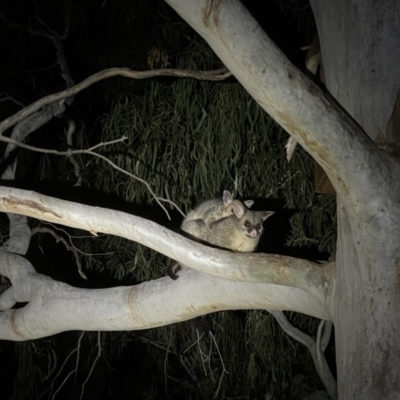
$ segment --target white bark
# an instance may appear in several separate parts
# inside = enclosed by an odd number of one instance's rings
[[[257,253],[247,253],[239,254],[204,246],[153,222],[139,217],[112,210],[87,206],[57,199],[31,192],[12,188],[0,187],[0,211],[16,213],[63,225],[87,230],[95,235],[100,232],[112,234],[132,240],[145,245],[183,264],[218,277],[239,281],[271,283],[296,287],[308,292],[329,310],[333,281],[334,263],[320,266],[309,261],[289,257]]]
[[[15,140],[20,143],[23,143],[27,136],[31,133],[35,131],[48,122],[55,116],[62,114],[65,110],[65,105],[58,102],[44,107],[38,111],[30,115],[18,123],[13,129],[11,138]],[[3,156],[4,160],[18,147],[12,143],[8,143],[7,148]]]
[[[319,325],[316,340],[312,339],[311,337],[290,324],[290,323],[281,311],[269,311],[276,319],[283,330],[289,335],[307,347],[311,355],[318,373],[327,391],[333,400],[337,400],[337,385],[332,373],[324,356],[324,352],[328,343],[332,328],[332,323],[329,321],[322,320]]]
[[[0,339],[27,340],[50,335],[67,330],[128,330],[149,328],[178,322],[211,312],[229,309],[267,309],[292,310],[330,320],[331,289],[333,265],[317,266],[308,261],[271,255],[255,254],[236,254],[203,246],[150,221],[120,212],[73,203],[40,195],[36,193],[10,188],[0,188],[0,210],[21,214],[64,225],[88,230],[94,234],[99,232],[117,235],[146,245],[184,264],[216,276],[198,273],[192,270],[182,270],[178,281],[173,281],[168,277],[130,287],[96,290],[78,289],[36,273],[31,265],[21,257],[4,252],[0,253],[0,273],[11,280],[12,286],[0,298],[0,309],[8,310],[17,302],[29,302],[23,309],[0,312]],[[277,285],[249,282],[271,282],[281,284]]]
[[[0,250],[18,254],[25,255],[29,248],[30,241],[31,237],[31,231],[28,225],[27,221],[27,217],[23,215],[11,214],[9,212],[8,216],[10,223],[9,230],[10,236],[6,243],[4,243]]]
[[[12,285],[0,298],[0,309],[7,310],[0,313],[0,339],[19,341],[39,338],[70,330],[97,330],[108,331],[146,329],[187,320],[197,316],[220,310],[247,309],[291,310],[308,313],[319,318],[329,318],[326,308],[315,299],[302,290],[283,286],[264,284],[237,282],[217,278],[188,269],[181,271],[179,281],[174,281],[167,277],[130,287],[118,287],[107,289],[85,289],[75,288],[37,273],[29,262],[20,256],[0,252],[0,273],[11,280]],[[24,308],[9,310],[17,302],[29,302]]]
[[[375,189],[379,196],[373,203],[375,210],[368,221],[363,222],[356,218],[351,209],[339,206],[338,213],[339,233],[337,260],[337,288],[335,310],[336,341],[339,393],[343,399],[351,398],[356,394],[358,399],[400,399],[400,386],[398,378],[400,370],[400,351],[398,337],[400,326],[399,260],[400,242],[398,201],[399,193],[397,186],[398,174],[376,165],[378,180],[373,176],[366,176],[365,183]],[[327,88],[374,140],[378,134],[385,135],[386,127],[394,105],[400,84],[399,66],[400,62],[400,42],[399,29],[400,13],[399,2],[390,0],[381,4],[374,1],[319,1],[311,1],[319,32]],[[386,137],[390,141],[394,138]]]

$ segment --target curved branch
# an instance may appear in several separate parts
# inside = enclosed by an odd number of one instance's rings
[[[208,247],[184,237],[153,222],[136,216],[108,209],[88,206],[57,199],[32,192],[11,188],[0,187],[0,210],[24,215],[54,223],[87,230],[95,235],[99,232],[113,234],[145,245],[175,260],[184,265],[215,276],[236,281],[270,283],[294,287],[305,290],[330,310],[334,276],[334,263],[324,264],[323,267],[308,261],[285,256],[257,253],[236,253]]]
[[[321,318],[329,318],[326,308],[302,290],[280,286],[230,281],[209,276],[189,269],[182,271],[179,282],[173,281],[168,277],[161,278],[130,287],[119,287],[91,290],[71,287],[67,284],[55,281],[46,276],[35,273],[30,263],[20,256],[0,252],[0,272],[11,280],[12,286],[0,296],[0,309],[8,309],[0,313],[0,339],[20,341],[34,339],[69,330],[104,331],[137,330],[162,326],[191,319],[198,316],[217,311],[241,309],[288,309],[309,314]],[[29,303],[24,307],[17,309],[9,309],[17,301]]]
[[[218,69],[216,74],[215,71],[196,71],[169,69],[163,69],[147,71],[133,71],[128,68],[111,68],[99,72],[90,76],[80,83],[68,89],[61,92],[44,97],[40,99],[11,116],[0,123],[0,134],[18,122],[47,105],[53,103],[58,102],[63,103],[67,98],[76,94],[97,82],[115,76],[121,76],[133,79],[146,79],[151,77],[170,76],[185,78],[192,78],[201,80],[218,81],[223,80],[232,75],[229,71]]]
[[[320,323],[318,329],[317,340],[315,341],[308,335],[299,330],[290,323],[282,311],[269,311],[275,318],[281,327],[287,334],[307,347],[311,355],[318,373],[328,393],[332,399],[338,399],[337,385],[323,354],[324,349],[321,346],[321,336],[327,336],[324,332],[323,334],[325,323],[328,321],[322,320]],[[330,334],[332,325],[331,322],[325,330]]]
[[[33,150],[36,148],[22,143],[28,135],[35,131],[48,122],[55,116],[62,114],[65,110],[65,104],[52,104],[52,105],[45,107],[38,112],[33,113],[20,121],[14,128],[10,138],[0,135],[0,140],[8,143],[7,148],[1,160],[6,160],[16,147],[21,147]]]
[[[328,321],[322,320],[318,326],[317,339],[316,344],[317,342],[317,349],[320,349],[322,353],[324,352],[330,340],[333,324],[331,321]]]

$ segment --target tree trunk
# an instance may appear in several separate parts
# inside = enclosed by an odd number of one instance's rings
[[[362,127],[369,136],[374,140],[379,133],[385,134],[388,121],[392,111],[400,85],[399,63],[400,59],[400,42],[399,35],[400,13],[400,5],[398,0],[387,0],[382,3],[371,0],[356,0],[351,1],[341,0],[310,0],[317,25],[321,48],[325,80],[328,90]]]
[[[396,219],[387,218],[386,222],[381,218],[375,218],[369,223],[361,223],[344,209],[338,202],[338,240],[334,321],[335,329],[338,390],[340,399],[361,399],[365,400],[400,399],[400,383],[399,379],[400,365],[400,286],[399,275],[400,269],[399,250],[400,238],[398,226],[399,212]],[[377,214],[383,214],[377,204]]]
[[[338,201],[338,240],[334,323],[335,329],[339,395],[341,399],[400,399],[400,339],[400,243],[398,194],[392,197],[386,195],[396,177],[386,174],[386,178],[376,190],[381,193],[381,201],[375,204],[375,212],[362,222]],[[355,1],[339,0],[334,2],[323,0],[311,0],[320,38],[323,64],[327,88],[373,140],[379,134],[384,134],[395,103],[397,92],[400,86],[400,39],[399,30],[400,10],[398,1],[386,1],[381,4],[371,0]]]

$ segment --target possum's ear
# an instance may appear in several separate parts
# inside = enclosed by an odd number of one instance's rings
[[[265,220],[274,214],[276,212],[270,211],[260,211],[258,212],[260,216],[263,221]]]
[[[253,205],[254,203],[254,201],[252,200],[246,200],[242,202],[246,205],[246,207],[250,209]]]
[[[241,201],[235,200],[233,203],[233,211],[237,218],[239,219],[243,216],[245,212],[245,208],[243,204],[243,203],[239,202]]]
[[[226,206],[232,202],[233,200],[233,198],[230,192],[226,190],[224,190],[223,195],[223,200],[224,206]]]

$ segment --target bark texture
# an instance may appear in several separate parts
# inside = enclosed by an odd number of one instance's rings
[[[361,222],[354,214],[354,210],[338,202],[338,241],[335,304],[335,321],[339,395],[341,399],[400,399],[400,382],[398,378],[400,371],[400,267],[399,192],[391,190],[400,177],[385,170],[379,180],[367,175],[365,184],[375,188],[380,197],[370,206],[367,218]],[[379,134],[384,134],[395,103],[400,83],[400,37],[399,32],[400,10],[398,1],[387,1],[383,4],[372,0],[350,1],[341,0],[333,2],[325,0],[311,0],[319,33],[327,88],[373,139]],[[376,176],[383,172],[377,168]]]
[[[399,2],[395,0],[388,0],[382,3],[371,0],[358,0],[354,1],[339,0],[335,1],[325,0],[310,0],[317,25],[321,46],[326,85],[330,92],[355,119],[373,140],[380,132],[384,134],[393,108],[400,85],[399,63],[400,57],[399,34],[400,17],[399,12]]]

